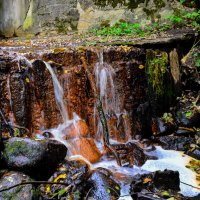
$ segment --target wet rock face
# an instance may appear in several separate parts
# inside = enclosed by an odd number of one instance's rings
[[[2,200],[11,199],[30,200],[35,200],[39,198],[36,193],[36,190],[34,186],[30,184],[27,185],[19,186],[7,191],[3,192],[0,193],[0,199]],[[5,173],[0,179],[0,190],[6,188],[10,187],[17,184],[21,183],[25,181],[31,181],[31,179],[26,175],[22,173],[18,172],[10,171],[12,172]]]
[[[159,140],[161,144],[161,146],[165,149],[170,150],[174,150],[183,151],[187,150],[188,146],[193,143],[194,143],[194,139],[189,137],[179,136],[162,136],[158,138],[160,139]]]
[[[31,119],[31,92],[29,86],[25,80],[26,79],[24,74],[22,73],[15,73],[10,76],[10,87],[12,106],[12,110],[14,114],[16,122],[19,126],[30,128],[29,123],[30,125]]]
[[[46,67],[44,62],[40,60],[35,60],[32,65],[33,69],[34,82],[35,92],[35,99],[36,97],[35,105],[38,110],[41,113],[36,113],[36,111],[35,110],[35,114],[37,117],[43,118],[43,120],[45,128],[52,128],[57,126],[62,121],[61,118],[60,112],[57,106],[56,100],[55,99],[54,88],[52,78],[47,68]],[[44,116],[42,117],[42,111],[44,112]],[[37,103],[39,103],[38,107]],[[33,111],[34,113],[34,108]]]
[[[115,76],[113,78],[115,89],[115,94],[119,94],[116,98],[119,102],[120,116],[117,122],[117,116],[111,112],[105,114],[108,122],[111,136],[120,140],[126,141],[131,134],[138,129],[135,122],[136,119],[135,112],[138,106],[145,101],[146,90],[145,73],[144,64],[145,66],[145,50],[138,48],[131,48],[127,50],[122,48],[115,47],[103,48],[103,59],[106,65],[111,65],[115,72]],[[93,135],[97,132],[98,123],[97,112],[94,112],[95,101],[94,96],[80,61],[80,55],[78,50],[71,50],[61,53],[51,53],[42,55],[44,60],[50,60],[63,66],[61,69],[61,74],[58,74],[63,84],[65,99],[69,113],[69,116],[72,116],[72,112],[74,111],[87,122],[90,130],[90,134]],[[99,62],[98,53],[96,53],[100,50],[88,47],[86,51],[86,59],[88,63],[88,70],[95,75],[94,73],[97,62]]]
[[[83,156],[85,158],[92,163],[98,162],[101,157],[101,153],[97,147],[95,143],[93,138],[76,138],[69,141],[70,145],[71,143],[71,148],[70,150],[74,156],[75,155],[78,154]]]
[[[133,137],[135,133],[145,136],[151,136],[152,132],[152,109],[158,109],[148,100],[147,89],[147,78],[145,74],[145,65],[146,53],[145,49],[141,48],[113,47],[105,47],[100,50],[98,48],[88,47],[85,51],[85,58],[88,64],[88,70],[95,75],[96,64],[101,61],[99,57],[101,50],[103,59],[105,65],[110,65],[114,72],[113,81],[114,87],[114,92],[107,93],[109,97],[115,95],[116,106],[105,113],[109,128],[111,138],[126,142],[129,138]],[[35,60],[28,68],[22,61],[18,62],[17,56],[9,56],[4,53],[1,65],[2,67],[2,76],[0,76],[2,94],[0,94],[1,102],[4,114],[11,121],[10,115],[13,112],[14,119],[12,121],[18,125],[27,127],[31,133],[36,132],[41,132],[41,130],[56,127],[63,122],[55,97],[53,82],[51,75],[42,60],[37,60],[38,55],[33,56]],[[95,112],[95,98],[80,59],[80,48],[71,48],[61,52],[45,53],[42,55],[42,59],[49,62],[57,77],[64,91],[64,103],[71,119],[74,111],[84,120],[89,128],[88,133],[84,132],[84,138],[89,132],[91,137],[97,133],[98,123],[99,120],[97,110]],[[10,90],[11,95],[9,95],[9,90],[7,80],[10,80]],[[108,105],[111,100],[108,97]],[[10,102],[13,102],[13,106],[10,106]],[[20,72],[19,65],[22,70]],[[108,88],[112,86],[108,84]]]
[[[89,200],[90,199],[100,200],[102,199],[106,200],[117,199],[120,195],[120,186],[109,176],[108,172],[107,172],[103,170],[98,171],[98,170],[94,172],[88,180],[86,188],[88,188],[84,191],[88,192],[84,194],[86,194]]]
[[[53,140],[38,141],[26,138],[25,139],[21,138],[12,138],[5,142],[5,147],[3,151],[3,157],[5,161],[8,168],[13,170],[17,170],[25,172],[36,178],[40,177],[40,179],[48,177],[56,167],[65,157],[67,152],[67,148],[62,144],[57,141]]]

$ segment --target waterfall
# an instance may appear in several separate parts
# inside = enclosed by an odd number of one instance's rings
[[[114,80],[116,75],[115,71],[111,65],[105,62],[104,63],[103,52],[104,51],[100,51],[98,56],[99,60],[96,64],[95,68],[95,72],[96,86],[98,90],[105,114],[108,118],[116,118],[116,124],[119,124],[119,120],[122,113],[121,109],[118,95],[116,94],[116,90]],[[98,139],[102,132],[102,126],[100,120],[98,120],[97,125],[97,139]],[[96,118],[96,106],[94,109],[94,118]],[[108,125],[109,129],[112,127]],[[96,123],[95,121],[95,125],[96,127]]]
[[[79,127],[77,124],[78,121],[81,120],[79,116],[74,112],[73,113],[73,119],[70,120],[68,116],[68,114],[64,100],[64,92],[62,87],[54,71],[49,63],[45,62],[44,62],[51,75],[53,83],[56,102],[60,111],[61,115],[63,119],[63,124],[58,125],[58,127],[51,129],[50,132],[54,135],[55,139],[63,143],[68,147],[69,153],[70,154],[71,154],[70,150],[70,146],[69,141],[68,143],[66,139],[64,139],[67,133],[66,133],[65,129],[71,125],[75,126],[76,134],[77,139],[80,135],[80,132]],[[69,82],[67,82],[67,83],[68,95],[69,93]],[[69,100],[69,95],[68,98]]]
[[[63,119],[64,124],[68,124],[69,120],[68,114],[65,106],[64,99],[64,92],[62,87],[54,71],[49,63],[45,62],[44,62],[52,77],[53,84],[54,86],[54,90],[56,101],[58,106]]]
[[[103,104],[105,111],[109,112],[109,110],[117,111],[116,110],[118,106],[117,104],[116,106],[116,102],[115,87],[114,82],[115,72],[111,65],[108,64],[104,62],[103,57],[103,52],[100,52],[99,55],[99,62],[96,63],[95,70],[96,85],[99,90],[100,98]]]

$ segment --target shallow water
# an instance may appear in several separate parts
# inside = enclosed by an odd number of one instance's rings
[[[119,178],[119,173],[120,175],[121,181],[120,179],[121,185],[121,195],[126,195],[129,193],[128,188],[129,190],[129,185],[131,182],[131,177],[139,173],[139,174],[143,174],[149,172],[153,172],[159,170],[163,170],[167,169],[170,170],[179,171],[180,177],[180,181],[192,185],[196,187],[199,187],[197,182],[196,179],[196,174],[192,171],[189,169],[185,167],[188,163],[190,161],[191,157],[185,155],[181,152],[179,152],[171,150],[165,150],[158,146],[157,146],[155,152],[154,150],[154,155],[158,157],[158,160],[148,160],[141,168],[139,167],[134,166],[133,168],[125,167],[121,167],[117,165],[116,161],[102,161],[94,165],[95,168],[99,167],[103,167],[112,171],[114,175],[114,176]],[[180,187],[181,189],[180,193],[187,197],[197,196],[200,192],[199,190],[183,184],[181,183]]]

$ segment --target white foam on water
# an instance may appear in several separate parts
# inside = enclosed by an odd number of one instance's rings
[[[141,168],[139,167],[134,166],[133,168],[126,167],[122,167],[118,166],[115,160],[105,160],[98,163],[94,164],[94,168],[102,167],[111,170],[114,174],[119,173],[123,175],[128,178],[124,181],[128,181],[125,184],[123,179],[121,186],[121,196],[126,195],[129,193],[129,185],[131,182],[131,177],[135,176],[137,174],[143,174],[149,172],[153,172],[158,170],[162,171],[166,169],[170,170],[179,171],[180,177],[181,182],[183,182],[192,185],[196,187],[199,187],[197,182],[196,179],[196,174],[191,170],[185,167],[189,162],[191,158],[191,157],[185,155],[181,152],[179,152],[171,150],[165,150],[160,147],[156,147],[156,149],[154,153],[158,158],[158,160],[148,160]],[[196,196],[200,193],[200,190],[196,189],[192,187],[181,183],[180,185],[180,186],[181,191],[179,192],[185,196],[191,197]],[[128,200],[132,198],[129,196],[125,196],[127,197],[121,197],[120,199]]]
[[[162,171],[166,169],[170,170],[179,171],[180,177],[181,182],[183,182],[192,185],[196,187],[199,187],[196,180],[196,174],[191,170],[185,167],[189,162],[191,158],[188,156],[183,154],[183,153],[171,150],[165,150],[160,147],[156,147],[156,155],[158,158],[158,160],[149,160],[143,165],[141,169],[152,172],[159,170],[163,170]],[[180,189],[181,189],[180,193],[184,195],[189,197],[196,196],[200,193],[200,190],[194,188],[187,185],[181,183],[180,185]]]

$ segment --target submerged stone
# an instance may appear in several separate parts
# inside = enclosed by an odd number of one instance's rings
[[[25,185],[22,185],[6,191],[2,192],[0,192],[0,200],[16,200],[37,200],[38,198],[36,189],[33,185],[29,184]],[[0,190],[5,189],[14,185],[19,184],[25,181],[27,182],[32,180],[31,179],[31,178],[24,174],[20,172],[16,172],[12,171],[11,172],[5,173],[0,179]]]
[[[138,166],[142,166],[146,161],[150,159],[153,160],[157,159],[156,157],[148,155],[143,148],[140,147],[139,144],[133,142],[129,142],[125,145],[131,149],[131,152],[134,165]]]
[[[5,147],[3,151],[3,157],[9,169],[21,171],[26,173],[38,179],[46,178],[51,175],[52,172],[57,166],[65,157],[67,152],[67,149],[64,144],[54,140],[34,140],[26,138],[12,138],[5,142]]]

